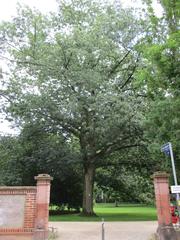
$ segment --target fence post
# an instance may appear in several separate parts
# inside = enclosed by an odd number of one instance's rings
[[[35,235],[34,239],[37,240],[44,240],[48,239],[48,224],[49,212],[50,192],[50,182],[54,179],[47,174],[40,174],[34,178],[37,180],[37,186],[36,205],[36,211],[35,230]]]
[[[170,204],[169,185],[169,174],[168,174],[164,172],[155,172],[153,176],[154,181],[155,195],[157,212],[158,220],[158,226],[157,233],[160,240],[176,240],[177,238],[176,233],[174,228],[173,228],[171,215],[170,210]]]
[[[104,223],[104,219],[102,219],[102,240],[105,240],[105,232]]]

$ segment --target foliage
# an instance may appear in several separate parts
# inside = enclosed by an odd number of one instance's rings
[[[48,240],[54,240],[58,238],[58,234],[57,229],[53,228],[52,227],[52,231],[50,228],[48,235]]]
[[[119,153],[115,153],[105,161],[108,164],[103,167],[97,169],[96,182],[98,191],[96,191],[98,196],[98,201],[102,201],[102,189],[105,197],[104,201],[106,200],[111,202],[115,202],[117,206],[119,202],[128,202],[153,203],[154,199],[153,181],[150,177],[154,172],[159,170],[159,161],[155,158],[153,158],[151,153],[148,150],[146,146],[135,149],[132,149],[128,151],[124,150]]]
[[[17,155],[21,156],[20,155],[22,150],[21,146],[15,136],[13,139],[12,137],[1,137],[0,142],[0,152],[1,156],[0,165],[0,185],[20,185],[21,183],[21,176],[19,172],[19,165],[17,161]],[[15,163],[16,161],[16,165]]]
[[[135,167],[133,170],[126,167],[122,167],[115,166],[117,167],[113,167],[106,169],[100,169],[97,173],[97,182],[104,192],[104,195],[107,195],[107,201],[114,202],[117,204],[120,202],[127,202],[153,204],[153,186],[148,172],[144,170],[140,171]]]
[[[38,124],[30,124],[25,126],[19,137],[3,137],[0,142],[1,163],[0,164],[1,185],[35,185],[34,177],[40,173],[46,173],[51,175],[54,179],[52,183],[51,194],[51,203],[59,205],[64,204],[71,208],[79,209],[82,203],[82,177],[81,164],[78,160],[78,155],[74,151],[72,152],[70,144],[67,143],[62,135],[58,135],[45,129],[45,125],[42,126]]]
[[[146,129],[145,136],[149,143],[149,150],[151,153],[152,158],[157,159],[159,167],[159,170],[163,170],[170,171],[170,164],[168,163],[169,159],[164,159],[164,155],[160,154],[160,147],[167,142],[172,142],[174,152],[179,174],[180,167],[178,163],[180,158],[180,147],[179,143],[180,137],[179,131],[180,127],[179,123],[180,115],[180,102],[179,95],[180,91],[179,56],[180,39],[179,22],[179,1],[160,0],[160,3],[163,8],[163,16],[159,18],[155,16],[151,3],[153,1],[145,1],[148,5],[148,10],[149,23],[147,26],[147,33],[143,40],[138,47],[142,55],[141,62],[141,66],[136,73],[136,84],[139,84],[144,87],[140,90],[142,94],[146,96],[146,108],[144,125]]]

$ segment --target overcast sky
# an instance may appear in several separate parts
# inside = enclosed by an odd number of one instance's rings
[[[0,0],[1,1],[0,6],[0,21],[5,20],[10,20],[12,16],[15,16],[16,14],[16,10],[17,2],[25,4],[31,6],[29,7],[34,7],[40,10],[41,12],[46,13],[50,11],[56,11],[57,7],[56,0],[10,0]],[[10,124],[6,121],[5,120],[1,120],[0,123],[0,132],[7,133],[13,133],[16,131],[12,129],[11,130]],[[140,7],[141,5],[141,0],[122,0],[123,5],[126,6]],[[161,10],[160,5],[159,6],[156,2],[156,0],[154,0],[154,8],[157,15],[161,14]],[[118,0],[114,0],[117,2],[118,2]],[[111,1],[115,1],[113,0],[108,0]]]
[[[37,8],[44,13],[48,12],[49,11],[56,11],[57,7],[56,0],[15,0],[1,0],[0,7],[0,20],[9,20],[12,15],[13,17],[16,13],[16,6],[17,2],[19,2],[30,6],[31,7],[35,7]],[[134,6],[139,7],[141,2],[141,0],[121,0],[124,6]],[[157,0],[153,0],[156,12],[159,13],[160,9],[160,5],[156,4]],[[113,2],[114,0],[108,0]],[[118,0],[115,0],[116,1],[118,2]]]

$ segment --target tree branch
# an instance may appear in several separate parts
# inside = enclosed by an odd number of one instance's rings
[[[61,125],[62,128],[68,132],[70,132],[76,136],[79,137],[80,135],[80,133],[77,127],[75,127],[75,125],[73,123],[66,119],[66,122],[70,122],[69,123],[65,123],[65,119],[65,118],[53,115],[54,114],[49,114],[49,115],[46,113],[41,112],[43,111],[37,111],[36,109],[36,113],[39,113],[37,114],[45,116],[45,118],[48,118],[54,121],[57,121],[59,125]]]
[[[109,154],[113,152],[120,151],[120,150],[134,147],[139,147],[144,145],[141,144],[128,144],[130,145],[119,146],[112,148],[108,149],[106,152],[106,154]]]
[[[109,78],[112,74],[114,74],[116,70],[120,65],[126,58],[130,53],[131,51],[130,49],[123,57],[120,61],[116,61],[118,62],[113,66],[108,75]]]
[[[26,60],[22,61],[10,59],[10,58],[0,55],[0,58],[2,58],[11,62],[19,64],[25,64],[29,65],[27,64],[31,65],[43,67],[49,68],[50,70],[57,71],[57,69],[52,67],[52,66],[47,65],[42,63],[34,62]]]
[[[126,80],[120,88],[121,89],[122,89],[128,84],[132,77],[138,65],[139,64],[137,64],[139,60],[139,55],[136,61],[136,63],[133,68],[131,72]]]
[[[0,91],[0,96],[1,96],[7,100],[8,102],[13,103],[14,103],[12,99],[10,98],[12,97],[8,97],[1,89]]]

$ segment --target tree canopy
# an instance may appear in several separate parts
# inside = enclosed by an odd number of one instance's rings
[[[153,157],[162,159],[165,156],[159,154],[161,145],[167,142],[172,142],[176,160],[178,164],[180,158],[179,145],[180,136],[179,131],[180,127],[179,123],[180,115],[180,100],[179,96],[180,86],[180,72],[179,70],[180,66],[179,62],[180,32],[178,28],[180,19],[179,12],[179,2],[177,1],[162,0],[160,3],[163,9],[162,16],[160,17],[156,17],[151,5],[151,1],[147,1],[149,8],[148,14],[149,20],[147,35],[141,43],[142,63],[142,68],[139,68],[137,75],[137,79],[141,82],[147,97],[147,110],[145,114],[146,121],[145,122],[147,131],[145,133],[150,142],[151,151],[153,152]]]
[[[140,26],[130,10],[121,10],[117,12],[113,6],[87,1],[77,1],[59,3],[59,13],[45,16],[28,8],[19,8],[19,14],[10,22],[1,24],[1,35],[2,51],[6,52],[11,64],[11,72],[6,82],[6,89],[3,93],[10,101],[6,110],[22,124],[32,121],[38,121],[42,124],[48,122],[51,127],[56,126],[57,130],[69,137],[73,136],[78,139],[84,168],[85,176],[83,209],[85,214],[92,214],[93,185],[95,169],[103,164],[103,159],[115,151],[127,148],[136,147],[141,144],[142,133],[141,126],[140,102],[135,94],[131,83],[138,64],[139,56],[133,49],[137,42],[137,36],[141,31]]]

